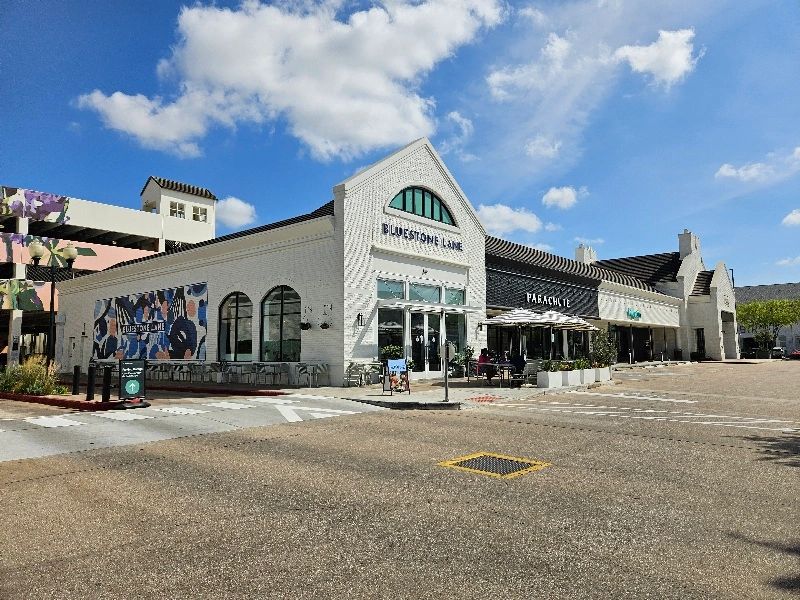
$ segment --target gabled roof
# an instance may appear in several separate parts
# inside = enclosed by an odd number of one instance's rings
[[[492,258],[504,259],[549,270],[592,279],[599,281],[608,281],[640,289],[657,292],[651,285],[641,279],[615,271],[598,267],[594,264],[587,264],[543,251],[527,246],[489,236],[486,240],[486,249],[487,261]]]
[[[735,295],[737,303],[744,303],[756,300],[795,299],[800,299],[800,282],[796,283],[788,283],[735,287]]]
[[[714,273],[714,269],[709,271],[701,271],[697,274],[691,295],[693,296],[710,295],[710,286]]]
[[[600,268],[613,270],[645,281],[652,285],[661,282],[668,281],[672,282],[677,281],[677,275],[681,265],[680,253],[675,252],[662,253],[596,261],[594,264]]]
[[[213,200],[219,200],[209,189],[189,184],[150,175],[142,188],[140,195],[142,194],[151,180],[162,188],[189,194]]]
[[[333,199],[319,208],[309,213],[280,221],[229,234],[193,244],[186,244],[167,252],[163,252],[119,263],[105,269],[105,271],[128,265],[142,262],[170,254],[175,254],[185,252],[197,248],[264,232],[326,216],[332,216],[334,213],[334,201]]]

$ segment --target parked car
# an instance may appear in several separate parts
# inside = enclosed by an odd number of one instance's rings
[[[770,358],[775,359],[782,359],[784,356],[784,349],[781,347],[773,347],[770,352]]]
[[[789,359],[800,360],[800,349],[797,349],[790,353],[788,357]]]

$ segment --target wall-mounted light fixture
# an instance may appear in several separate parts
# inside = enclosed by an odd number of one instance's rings
[[[356,322],[357,326],[362,327],[364,326],[364,317],[363,313],[358,313],[356,320]]]

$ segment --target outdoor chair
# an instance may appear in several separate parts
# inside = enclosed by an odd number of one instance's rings
[[[363,385],[364,381],[365,371],[364,366],[359,363],[351,362],[345,371],[344,378],[344,385],[349,388],[351,384],[355,384],[359,386]]]

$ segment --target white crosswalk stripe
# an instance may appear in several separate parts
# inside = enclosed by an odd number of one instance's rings
[[[696,400],[692,400],[668,398],[664,398],[652,396],[647,396],[634,394],[618,393],[607,393],[584,391],[575,390],[564,392],[567,394],[606,397],[612,397],[626,399],[667,402],[672,403],[680,403],[693,404],[698,402]]]
[[[281,398],[277,398],[271,397],[267,398],[262,397],[248,398],[249,402],[252,402],[275,405],[283,405],[297,403],[299,400],[293,400]]]
[[[155,416],[133,411],[96,411],[88,414],[106,419],[118,421],[128,421],[150,419],[155,418]]]
[[[330,400],[335,398],[331,396],[314,395],[310,394],[296,393],[292,393],[287,395],[287,397],[294,398],[306,399],[315,400]]]
[[[85,425],[85,423],[69,419],[59,416],[43,416],[39,417],[28,417],[23,419],[28,423],[47,428],[52,428],[72,426]]]
[[[206,406],[224,409],[239,410],[237,409],[253,408],[253,406],[248,404],[231,402],[225,401],[219,401],[221,402],[204,403],[203,406]]]
[[[658,409],[572,403],[541,400],[533,403],[496,403],[492,406],[512,408],[536,412],[568,414],[661,422],[670,422],[709,426],[715,426],[785,432],[796,432],[800,431],[796,426],[800,424],[792,421],[772,418],[709,414]]]
[[[191,415],[204,413],[208,413],[210,411],[185,407],[176,406],[172,406],[168,407],[155,408],[154,410],[166,413],[184,415]]]

